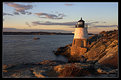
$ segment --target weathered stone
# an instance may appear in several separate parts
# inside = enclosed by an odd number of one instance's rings
[[[91,44],[90,42],[91,47],[90,45],[88,52],[85,54],[84,55],[87,59],[88,57],[87,61],[90,61],[93,60],[91,61],[95,60],[99,60],[97,61],[101,64],[109,65],[110,67],[111,65],[117,67],[118,65],[118,37],[117,39],[118,33],[117,35],[118,31],[116,30],[114,31],[109,31],[100,33],[102,36],[98,39],[97,40],[92,42]],[[92,39],[91,37],[90,39]]]
[[[7,67],[7,65],[3,65],[2,68],[2,69],[6,69]]]
[[[86,61],[93,60],[99,60],[100,57],[98,56],[102,56],[101,55],[104,51],[106,48],[106,46],[101,43],[99,43],[95,45],[86,53],[85,53],[84,57],[85,56],[89,59]]]
[[[63,65],[58,65],[54,67],[54,69],[56,72],[60,72],[64,67]]]
[[[45,78],[45,76],[40,73],[33,72],[34,75],[38,78]]]
[[[55,70],[59,70],[58,73],[59,73],[59,77],[80,77],[78,76],[82,77],[81,76],[91,75],[92,74],[92,70],[94,74],[95,72],[93,65],[85,63],[86,64],[82,63],[84,64],[78,63],[69,63],[67,64],[55,67]]]
[[[108,70],[104,69],[106,70],[99,68],[97,70],[98,73],[103,74],[117,74],[118,73],[118,69],[113,69],[106,71]]]
[[[106,71],[99,68],[100,69],[97,69],[98,74],[99,73],[106,74],[108,73]]]
[[[113,48],[107,51],[106,55],[103,56],[105,57],[103,57],[98,61],[99,63],[104,65],[111,66],[118,67],[118,45]]]

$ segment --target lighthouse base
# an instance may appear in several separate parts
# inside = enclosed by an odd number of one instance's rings
[[[71,56],[76,56],[74,55],[79,56],[84,55],[84,54],[87,50],[87,48],[80,47],[74,46],[72,47],[71,48]]]

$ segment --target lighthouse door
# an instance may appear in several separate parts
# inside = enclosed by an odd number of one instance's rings
[[[85,41],[81,40],[81,44],[80,47],[84,47],[84,42]]]

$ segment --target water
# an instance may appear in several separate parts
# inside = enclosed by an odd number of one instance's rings
[[[66,58],[62,56],[58,56],[58,57],[54,55],[52,51],[55,50],[57,50],[57,48],[62,47],[68,44],[72,43],[73,39],[73,35],[3,35],[2,48],[3,46],[2,56],[2,60],[3,64],[12,64],[29,63],[34,63],[39,62],[45,60],[61,60],[66,62],[67,60]],[[37,37],[41,38],[39,40],[35,40],[32,38]]]

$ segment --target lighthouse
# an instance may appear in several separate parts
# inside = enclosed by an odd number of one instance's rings
[[[88,35],[87,26],[85,26],[85,22],[86,21],[82,20],[82,17],[77,23],[75,26],[74,38],[72,43],[71,50],[71,56],[76,55],[78,55],[79,56],[84,54],[87,50],[87,41]]]

